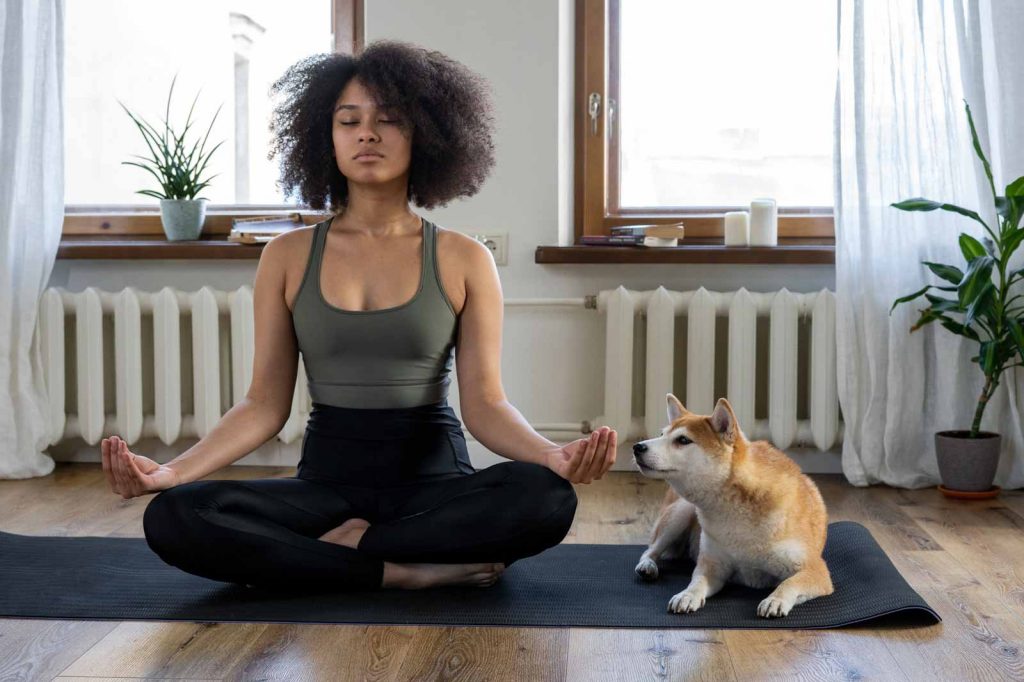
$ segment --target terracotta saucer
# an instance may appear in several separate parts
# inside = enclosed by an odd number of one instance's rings
[[[984,491],[961,491],[946,488],[939,483],[938,488],[944,496],[955,499],[972,500],[982,500],[995,498],[1001,490],[1000,486],[994,486],[988,490]]]

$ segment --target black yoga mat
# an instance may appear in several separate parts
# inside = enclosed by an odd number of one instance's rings
[[[756,616],[756,606],[771,590],[728,585],[700,610],[686,615],[667,611],[669,598],[686,587],[693,564],[687,561],[658,562],[662,573],[656,582],[643,582],[633,574],[644,545],[561,544],[512,564],[492,587],[448,586],[419,590],[389,590],[354,592],[287,593],[240,586],[194,576],[164,563],[141,538],[29,536],[0,532],[0,616],[13,617],[102,620],[178,620],[208,622],[234,622],[404,624],[472,626],[576,626],[658,628],[779,628],[800,629],[842,627],[869,621],[873,624],[931,625],[941,618],[905,581],[865,527],[848,521],[830,524],[825,556],[836,588],[833,594],[795,606],[787,617],[767,619]]]

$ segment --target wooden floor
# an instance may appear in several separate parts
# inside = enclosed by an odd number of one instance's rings
[[[0,680],[100,679],[251,680],[643,680],[854,679],[915,680],[1024,679],[1024,492],[1005,492],[996,501],[957,503],[945,500],[935,489],[912,491],[883,488],[854,489],[837,476],[816,476],[834,520],[852,519],[866,525],[913,587],[941,614],[945,622],[928,628],[806,631],[661,630],[569,628],[477,628],[385,626],[26,620],[0,618]],[[23,481],[0,481],[0,530],[33,535],[115,536],[142,537],[141,515],[152,496],[124,500],[107,489],[99,464],[61,463],[50,476]],[[565,542],[645,543],[665,484],[628,472],[611,472],[598,482],[576,486],[580,501],[575,522]],[[294,475],[294,468],[229,467],[209,477],[242,479]]]

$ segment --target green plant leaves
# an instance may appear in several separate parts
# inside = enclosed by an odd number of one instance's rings
[[[990,235],[994,237],[992,230],[977,212],[948,203],[938,202],[918,197],[890,204],[896,208],[907,211],[931,211],[939,209],[959,214],[973,219],[980,223]]]
[[[898,304],[908,302],[917,298],[932,288],[932,285],[927,285],[915,293],[907,295],[896,300],[890,308],[890,315]]]
[[[984,167],[985,173],[990,185],[994,200],[996,196],[990,163],[983,153],[969,106],[964,99],[965,108],[969,124],[972,137],[972,141],[974,148]]]
[[[965,274],[960,270],[953,266],[930,262],[923,262],[932,272],[944,280],[958,285],[962,280]]]
[[[152,125],[136,116],[122,104],[120,104],[135,123],[152,155],[151,159],[134,155],[151,166],[133,162],[121,162],[126,165],[134,165],[149,171],[160,183],[163,194],[149,190],[136,192],[161,199],[193,199],[216,175],[199,180],[212,154],[223,142],[218,143],[204,155],[205,144],[222,105],[217,109],[201,143],[196,142],[186,154],[185,147],[185,138],[192,125],[192,115],[198,96],[193,100],[183,131],[179,134],[172,130],[168,119],[171,98],[176,80],[176,75],[172,81],[167,103],[163,133],[158,132]]]
[[[967,271],[958,287],[958,297],[962,306],[966,307],[974,302],[984,289],[986,284],[991,285],[991,274],[995,261],[991,256],[985,255],[973,259],[969,262]]]
[[[985,249],[979,241],[970,235],[961,232],[959,239],[959,244],[966,261],[970,262],[974,258],[985,255]]]
[[[1005,193],[1006,197],[1024,197],[1024,175],[1007,185]]]
[[[1008,320],[1008,326],[1010,334],[1010,337],[1016,345],[1016,350],[1020,356],[1022,362],[1024,362],[1024,328],[1020,319],[1010,317]]]
[[[1008,184],[1004,197],[996,195],[991,167],[983,152],[969,107],[964,101],[975,151],[982,162],[992,192],[995,209],[1000,220],[997,236],[975,211],[918,197],[891,204],[895,208],[908,211],[946,210],[974,219],[983,225],[988,236],[979,240],[965,233],[959,235],[959,247],[968,265],[965,273],[951,265],[923,261],[932,273],[954,286],[927,286],[913,294],[896,299],[891,308],[924,295],[930,306],[919,311],[921,316],[909,331],[913,332],[936,319],[949,331],[979,342],[979,353],[970,360],[979,364],[986,377],[986,386],[976,408],[971,434],[977,433],[985,405],[995,388],[1004,369],[1024,365],[1024,309],[1013,305],[1023,294],[1011,295],[1010,288],[1017,280],[1024,279],[1024,267],[1007,274],[1006,270],[1011,257],[1024,240],[1024,227],[1018,226],[1024,214],[1024,176]],[[930,288],[957,293],[956,300],[926,293]],[[963,322],[950,318],[950,314],[963,314]],[[1016,356],[1020,357],[1021,363],[1009,364]],[[993,269],[997,269],[997,283],[993,281]],[[977,330],[984,332],[987,338],[982,339]]]

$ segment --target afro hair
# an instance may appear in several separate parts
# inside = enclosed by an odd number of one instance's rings
[[[400,115],[412,137],[408,198],[418,206],[427,209],[476,194],[494,166],[493,117],[488,84],[483,78],[444,54],[401,41],[377,40],[355,55],[336,53],[315,54],[291,65],[271,87],[272,96],[282,92],[285,98],[273,110],[270,126],[273,136],[268,160],[279,154],[281,173],[278,185],[290,196],[297,192],[302,203],[314,209],[337,213],[347,205],[348,195],[347,179],[339,170],[333,155],[332,125],[334,105],[349,80],[356,76],[378,104],[387,103]]]

